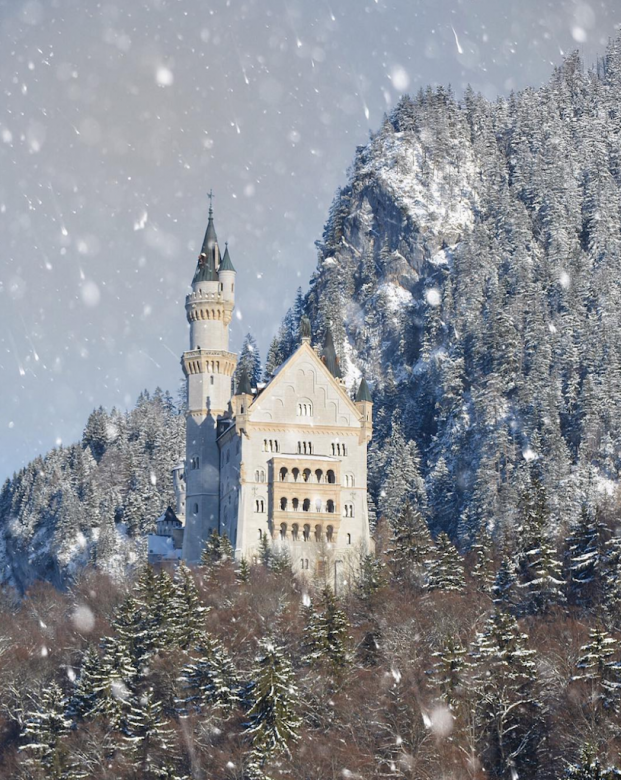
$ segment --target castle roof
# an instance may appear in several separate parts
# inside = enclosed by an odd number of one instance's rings
[[[238,395],[245,394],[251,395],[252,393],[251,385],[247,370],[244,368],[241,373],[239,383],[236,394]]]
[[[339,360],[336,352],[332,335],[330,328],[327,328],[325,335],[324,345],[322,355],[322,360],[333,376],[338,379],[342,376],[339,365]]]
[[[228,247],[228,242],[225,245],[225,252],[220,265],[217,272],[224,271],[231,271],[235,272],[235,269],[231,261],[229,252]]]
[[[363,401],[368,402],[372,402],[372,396],[368,385],[365,378],[362,377],[355,399],[357,403]]]
[[[210,205],[207,228],[198,260],[196,271],[193,279],[192,284],[203,281],[218,281],[216,262],[216,257],[218,250],[217,238],[213,218],[213,210]]]

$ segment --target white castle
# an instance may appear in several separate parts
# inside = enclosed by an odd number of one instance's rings
[[[185,516],[182,556],[187,562],[197,562],[211,533],[227,534],[239,559],[256,560],[264,535],[275,549],[286,547],[294,570],[337,580],[346,576],[371,546],[367,501],[367,446],[372,436],[372,400],[366,380],[362,379],[354,401],[349,396],[342,381],[332,337],[328,331],[321,358],[311,346],[310,322],[304,317],[300,329],[301,344],[263,388],[252,388],[246,374],[233,389],[237,356],[229,350],[229,328],[235,304],[236,273],[227,246],[221,258],[210,206],[208,226],[185,307],[190,328],[190,349],[183,354],[182,365],[187,382],[187,432],[184,476],[176,469],[177,513]]]

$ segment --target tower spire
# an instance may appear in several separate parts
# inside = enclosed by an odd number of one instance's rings
[[[208,196],[210,202],[208,216],[208,223],[201,250],[194,278],[192,283],[211,281],[217,281],[218,277],[217,273],[220,262],[220,253],[213,218],[213,191],[210,189]]]

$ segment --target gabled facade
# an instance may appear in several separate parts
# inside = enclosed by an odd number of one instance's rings
[[[295,353],[279,368],[271,382],[257,393],[244,375],[234,395],[231,383],[237,357],[228,352],[228,329],[234,304],[234,270],[228,252],[220,263],[211,210],[210,223],[190,295],[186,303],[190,328],[190,351],[184,354],[182,362],[188,386],[184,558],[190,562],[199,560],[204,544],[213,530],[229,536],[237,557],[251,561],[257,556],[264,534],[276,550],[286,548],[295,570],[332,579],[346,578],[370,543],[367,501],[367,447],[372,435],[372,402],[367,384],[363,379],[355,400],[350,399],[340,375],[338,360],[329,332],[321,358],[311,346],[309,321],[301,325],[301,344]]]

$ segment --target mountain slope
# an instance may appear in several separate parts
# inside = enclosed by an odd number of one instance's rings
[[[396,440],[407,444],[411,478],[401,483],[399,500],[410,494],[424,504],[434,530],[447,530],[467,545],[483,522],[500,537],[512,534],[519,521],[519,506],[535,479],[543,483],[552,520],[559,530],[576,519],[584,501],[602,504],[615,500],[621,442],[621,314],[620,154],[621,42],[616,40],[593,72],[585,72],[577,54],[567,59],[546,86],[491,103],[469,91],[460,103],[443,88],[404,98],[366,146],[358,148],[348,182],[334,200],[319,249],[318,265],[302,307],[311,317],[318,343],[329,323],[352,386],[362,370],[374,384],[377,435],[370,457],[370,487],[380,509],[389,515],[396,503],[387,486],[404,466],[394,454]],[[295,337],[296,312],[290,312],[271,351],[285,358]]]

